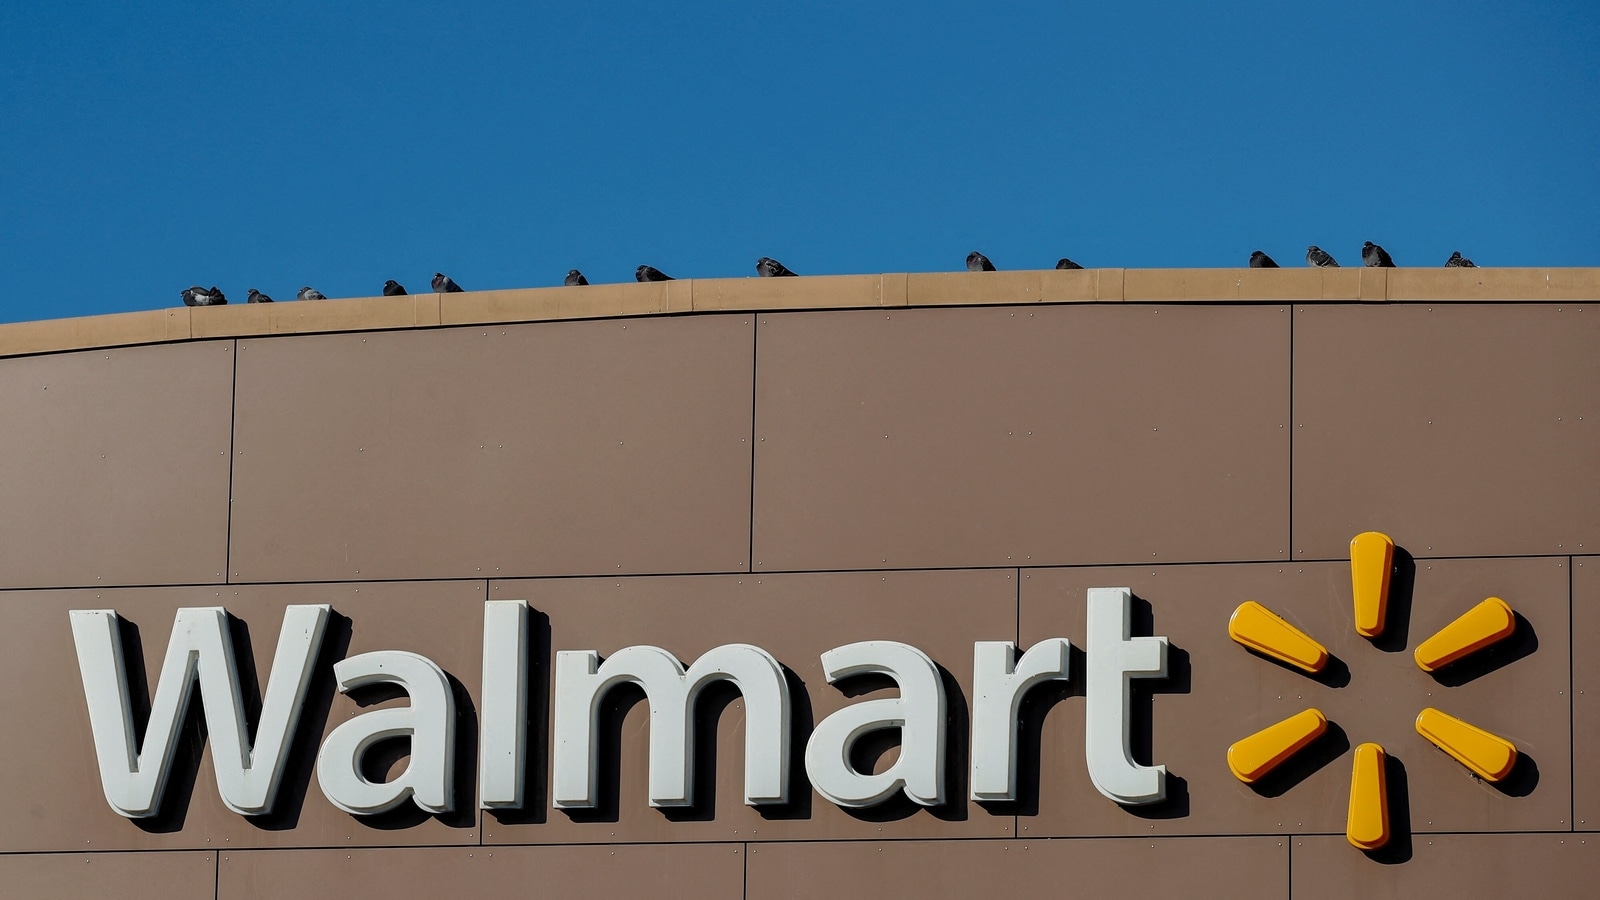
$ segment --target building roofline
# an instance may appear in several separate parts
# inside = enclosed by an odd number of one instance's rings
[[[707,279],[485,291],[151,310],[74,318],[0,324],[0,357],[203,339],[418,328],[726,311],[841,309],[1042,303],[1165,303],[1538,302],[1600,300],[1600,268],[1310,268],[1269,269],[1091,269]]]

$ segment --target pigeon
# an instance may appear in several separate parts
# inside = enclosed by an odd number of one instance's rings
[[[1315,245],[1310,245],[1306,253],[1306,258],[1308,265],[1315,267],[1339,267],[1339,264],[1325,251]]]
[[[296,295],[296,299],[301,301],[318,300],[323,300],[327,299],[325,295],[318,291],[308,286],[303,286]]]
[[[247,303],[255,304],[256,303],[272,303],[275,301],[269,296],[264,294],[253,288],[248,290],[247,299]]]
[[[407,295],[406,289],[395,280],[389,278],[385,283],[382,289],[382,296],[398,296]]]
[[[655,282],[675,280],[654,267],[647,265],[639,265],[636,270],[635,275],[637,282]]]
[[[432,279],[431,286],[436,293],[463,292],[463,289],[447,276],[441,273],[436,272]]]
[[[1459,251],[1455,251],[1444,265],[1447,267],[1477,267],[1475,263],[1470,259],[1463,257]]]
[[[762,277],[797,276],[794,272],[790,270],[780,262],[772,258],[763,256],[756,263],[757,272]]]
[[[1082,266],[1068,258],[1060,258],[1054,268],[1060,270],[1079,270],[1083,268]]]
[[[972,272],[987,271],[997,271],[988,258],[978,251],[973,251],[966,256],[966,266],[967,270]]]
[[[1395,267],[1394,262],[1389,254],[1380,246],[1372,242],[1368,241],[1363,243],[1362,252],[1362,259],[1365,267]]]
[[[224,294],[215,285],[208,290],[198,285],[181,291],[181,296],[186,306],[203,306],[226,305],[227,300]]]
[[[566,275],[564,281],[564,286],[584,286],[589,284],[585,276],[578,269],[571,269]]]
[[[1259,250],[1254,250],[1250,256],[1249,261],[1249,267],[1254,268],[1278,268],[1279,266],[1270,256]]]

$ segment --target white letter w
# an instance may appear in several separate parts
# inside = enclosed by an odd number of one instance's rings
[[[251,746],[226,612],[222,607],[179,608],[154,695],[141,751],[137,745],[118,618],[113,610],[72,610],[70,617],[105,796],[114,811],[134,819],[157,814],[171,766],[175,741],[197,677],[220,795],[228,809],[247,816],[269,812],[275,798],[295,725],[299,717],[330,608],[327,604],[287,606],[261,711],[255,746]]]

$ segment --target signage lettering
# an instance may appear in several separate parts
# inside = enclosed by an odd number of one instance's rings
[[[70,617],[105,796],[113,810],[131,819],[156,815],[171,767],[175,741],[197,679],[222,803],[236,813],[250,815],[268,812],[276,796],[293,731],[298,721],[330,607],[324,604],[287,607],[264,698],[254,747],[248,740],[238,674],[225,610],[219,607],[179,609],[151,706],[142,749],[137,747],[118,616],[112,610],[73,610]]]
[[[264,814],[273,807],[331,608],[327,605],[287,606],[253,744],[248,731],[227,614],[221,607],[179,609],[139,747],[117,614],[111,610],[73,610],[70,616],[105,796],[113,811],[132,819],[156,815],[171,767],[177,734],[197,682],[221,798],[229,810],[245,815]],[[791,700],[783,666],[765,650],[747,643],[714,647],[687,666],[665,649],[645,645],[622,648],[603,660],[595,650],[559,650],[553,662],[552,806],[559,809],[590,809],[599,803],[596,746],[600,710],[610,689],[627,682],[644,690],[650,713],[648,796],[651,807],[682,807],[694,804],[694,705],[705,688],[718,680],[732,683],[745,699],[745,804],[782,804],[789,801]],[[900,794],[925,807],[946,802],[947,699],[939,667],[922,650],[900,641],[874,640],[839,646],[820,655],[829,684],[861,675],[885,675],[898,685],[898,696],[854,702],[817,722],[804,747],[805,772],[816,792],[839,807],[868,808]],[[317,757],[317,782],[330,803],[352,814],[376,814],[409,802],[432,814],[453,810],[455,708],[449,678],[434,662],[413,652],[388,650],[361,654],[333,664],[337,688],[345,693],[376,684],[395,685],[409,696],[410,706],[372,709],[338,725],[323,742]],[[1165,799],[1166,768],[1137,764],[1130,749],[1131,678],[1161,678],[1166,672],[1166,638],[1131,636],[1131,592],[1125,588],[1095,588],[1088,591],[1085,736],[1088,777],[1101,794],[1122,805],[1150,804]],[[1050,637],[1020,654],[1009,640],[974,643],[969,794],[977,801],[1016,800],[1018,711],[1026,692],[1045,681],[1071,679],[1069,641]],[[524,803],[527,744],[528,607],[522,600],[485,602],[478,772],[481,808],[518,808]],[[851,763],[852,749],[863,735],[897,728],[901,752],[885,772],[863,773]],[[370,782],[362,772],[363,756],[376,744],[396,737],[410,740],[407,769],[387,782]]]

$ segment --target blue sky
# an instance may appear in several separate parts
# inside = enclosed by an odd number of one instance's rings
[[[421,292],[436,269],[470,289],[555,285],[575,265],[595,281],[629,280],[640,262],[680,277],[751,277],[757,256],[774,255],[802,274],[958,270],[967,251],[981,248],[1001,268],[1047,268],[1065,254],[1090,267],[1236,266],[1256,247],[1296,266],[1311,242],[1356,265],[1362,240],[1382,242],[1401,265],[1439,265],[1456,248],[1486,265],[1600,265],[1600,4],[1591,0],[1356,3],[789,3],[725,2],[544,4],[61,2],[0,5],[0,263],[7,275],[0,322],[174,306],[183,286],[218,284],[238,303],[252,286],[284,300],[308,283],[330,296],[373,296],[388,277]]]

